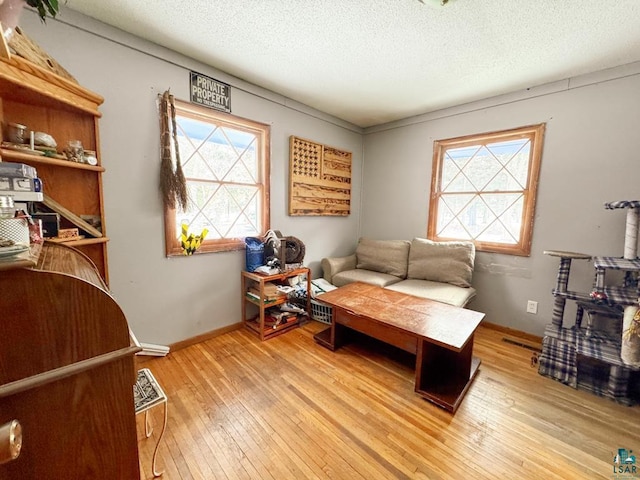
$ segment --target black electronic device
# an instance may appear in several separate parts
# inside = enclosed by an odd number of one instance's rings
[[[42,224],[42,234],[44,238],[50,238],[57,237],[59,232],[60,224],[60,215],[57,213],[34,213],[31,217],[37,220],[41,220]]]

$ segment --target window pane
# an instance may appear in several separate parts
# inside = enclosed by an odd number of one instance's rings
[[[545,124],[504,132],[498,132],[435,142],[436,151],[440,152],[440,158],[435,158],[434,172],[439,173],[431,195],[429,227],[427,237],[433,240],[446,239],[474,240],[481,250],[529,254],[532,218],[523,218],[525,212],[533,215],[541,148],[534,148],[535,142],[541,142]]]
[[[484,194],[479,197],[477,204],[480,216],[476,231],[474,231],[475,238],[482,241],[512,244],[517,243],[522,221],[522,194]]]
[[[511,159],[507,165],[508,170],[524,189],[527,184],[529,167],[531,159],[531,143],[529,140]]]
[[[473,186],[469,181],[467,177],[461,173],[464,167],[481,146],[472,146],[474,147],[454,148],[446,150],[442,165],[442,185],[443,191],[454,192],[473,191]]]
[[[225,179],[227,181],[239,183],[256,183],[260,180],[257,177],[257,159],[254,144],[250,144],[246,149],[239,152],[241,156],[236,158],[236,162],[230,170]]]
[[[440,205],[438,212],[438,222],[439,230],[438,234],[447,237],[466,239],[472,239],[471,235],[460,220],[459,217],[466,206],[474,199],[474,195],[464,194],[456,194],[454,195],[442,195]]]
[[[192,156],[187,158],[187,160],[182,162],[183,171],[186,178],[195,178],[211,180],[215,180],[215,176],[211,168],[207,164],[207,163],[200,153],[194,150]],[[183,143],[190,145],[192,144],[187,140],[184,142],[179,142],[181,154],[182,154],[182,147]]]
[[[181,232],[181,224],[186,222],[191,233],[197,234],[205,228],[209,231],[202,248],[211,251],[244,247],[243,238],[247,236],[261,236],[268,228],[268,205],[265,200],[268,196],[268,176],[264,172],[268,165],[268,126],[182,102],[176,102],[178,131],[178,142],[183,170],[186,178],[189,201],[186,212],[176,210],[171,212],[175,219],[175,224],[171,221],[172,233],[167,235],[167,243],[175,234],[176,241],[171,245],[167,244],[167,255],[180,253],[178,239]]]
[[[448,192],[466,192],[475,191],[475,188],[467,176],[451,162],[449,162],[449,168],[447,168],[447,182],[442,181],[444,186],[443,191]]]
[[[475,187],[475,191],[483,191],[492,178],[501,170],[501,166],[499,162],[486,147],[482,147],[468,163],[463,171],[470,181]]]
[[[230,229],[228,236],[235,237],[239,237],[254,236],[260,234],[258,213],[259,211],[259,193],[256,187],[245,187],[235,186],[229,188],[228,192],[230,196],[236,204],[242,207],[237,219]]]
[[[203,122],[180,116],[176,116],[176,120],[178,127],[178,144],[184,173],[187,178],[214,179],[215,177],[212,170],[207,164],[200,150],[208,137],[212,135],[215,131],[216,127]]]
[[[522,190],[525,186],[520,182],[506,169],[501,169],[487,185],[484,190],[491,191],[507,191]]]
[[[521,139],[517,140],[490,144],[487,147],[500,162],[505,167],[496,178],[487,186],[486,190],[521,190],[525,188],[527,179],[530,156],[530,151],[531,143],[529,139]]]
[[[227,142],[227,138],[223,133],[222,129],[218,129],[208,140],[202,148],[202,155],[210,169],[214,174],[214,178],[218,180],[226,180],[226,177],[234,166],[237,161],[237,155],[232,145]]]
[[[259,169],[258,158],[256,148],[256,143],[255,141],[245,149],[241,157],[243,167],[247,172],[249,176],[249,181],[254,183],[258,183],[262,180],[259,176]]]

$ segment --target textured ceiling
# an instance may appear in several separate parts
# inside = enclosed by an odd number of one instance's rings
[[[61,7],[72,9],[215,67],[228,73],[363,127],[379,124],[640,60],[640,0],[451,0],[444,7],[431,0],[279,0],[69,0]]]

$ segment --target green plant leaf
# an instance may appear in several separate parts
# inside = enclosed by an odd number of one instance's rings
[[[32,7],[37,9],[39,15],[42,21],[42,22],[46,23],[47,12],[51,17],[55,18],[59,11],[59,0],[27,0],[27,4]]]

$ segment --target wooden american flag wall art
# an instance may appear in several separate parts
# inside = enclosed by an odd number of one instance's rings
[[[346,216],[350,215],[352,153],[293,136],[290,138],[289,207],[289,215],[296,216]]]

